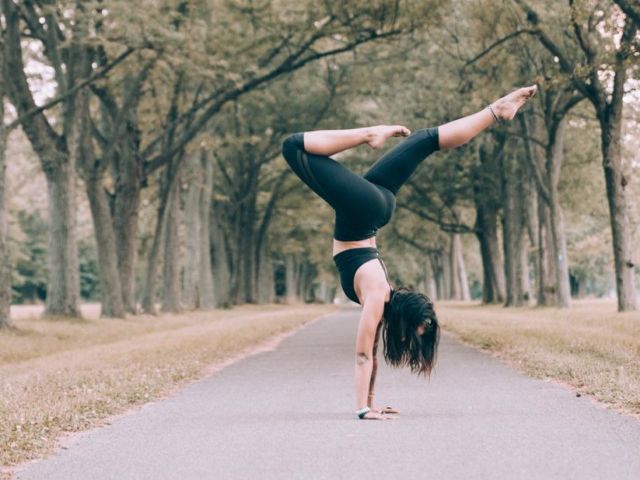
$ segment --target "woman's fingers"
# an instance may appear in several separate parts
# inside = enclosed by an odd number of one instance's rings
[[[385,414],[399,414],[399,411],[394,408],[390,406],[389,406],[382,408],[381,412]]]
[[[387,420],[396,419],[397,417],[387,414],[380,413],[373,410],[371,410],[366,413],[362,419],[367,420]]]
[[[400,412],[396,409],[394,407],[388,406],[382,408],[375,406],[377,407],[371,407],[372,409],[373,410],[379,413],[386,414],[399,414]]]

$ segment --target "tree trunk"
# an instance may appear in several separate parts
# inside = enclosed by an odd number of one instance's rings
[[[537,304],[541,306],[553,303],[553,298],[551,298],[548,263],[549,263],[548,234],[548,224],[547,215],[548,207],[542,196],[538,195],[537,213],[538,213],[537,259],[536,263],[537,271],[536,275],[537,279]]]
[[[448,279],[446,275],[446,266],[448,263],[443,258],[442,252],[433,252],[430,256],[432,266],[433,266],[436,282],[437,299],[448,300],[448,291],[447,287],[448,283]]]
[[[200,157],[201,172],[203,172],[202,181],[202,189],[199,196],[200,200],[198,213],[200,226],[199,233],[200,234],[198,246],[200,251],[199,256],[200,261],[198,271],[198,299],[197,308],[204,310],[209,310],[215,308],[215,296],[210,245],[211,247],[210,228],[213,180],[213,166],[205,152],[202,151]]]
[[[291,254],[285,256],[285,267],[286,289],[286,302],[290,304],[297,303],[300,301],[297,290],[298,284],[298,266],[295,257]]]
[[[168,312],[179,313],[182,309],[180,291],[180,249],[179,227],[180,221],[180,179],[173,179],[172,185],[167,206],[164,233],[164,252],[163,275],[162,304],[162,312]]]
[[[449,299],[455,300],[459,300],[461,295],[460,290],[459,277],[458,279],[456,262],[457,258],[455,235],[450,233],[449,238],[449,254],[448,261],[449,283]]]
[[[163,237],[166,214],[172,188],[172,165],[169,165],[164,173],[164,177],[160,184],[160,196],[156,222],[151,249],[148,256],[142,305],[144,312],[155,315],[157,313],[156,308],[156,282],[157,278],[159,254]]]
[[[189,187],[186,193],[184,212],[185,234],[186,258],[183,274],[182,303],[186,309],[196,309],[199,302],[200,291],[199,284],[199,273],[202,262],[200,257],[201,253],[201,231],[204,227],[201,225],[200,206],[202,192],[200,160],[193,154],[185,166],[185,179]]]
[[[228,307],[231,303],[230,291],[229,287],[232,282],[229,264],[229,250],[227,247],[227,241],[221,226],[221,215],[218,210],[219,208],[216,203],[212,203],[210,214],[211,244],[213,253],[212,257],[215,291],[215,304],[218,306]]]
[[[524,248],[520,252],[520,260],[521,264],[520,269],[521,280],[523,295],[523,301],[525,304],[529,304],[532,297],[532,293],[531,284],[529,273],[529,261],[528,248]],[[523,238],[522,243],[523,247],[524,247],[526,242],[526,238]],[[525,236],[523,231],[523,237]]]
[[[261,266],[259,271],[258,286],[259,286],[257,300],[261,303],[272,303],[275,298],[275,290],[274,277],[273,264],[266,247],[263,247],[263,252],[260,256]]]
[[[429,256],[424,260],[425,272],[425,293],[430,299],[434,301],[438,299],[437,293],[436,280],[435,269],[432,264],[431,256]]]
[[[478,166],[472,169],[474,200],[476,211],[476,233],[479,243],[483,269],[483,303],[505,302],[505,283],[504,268],[500,254],[501,250],[498,235],[498,216],[501,206],[500,190],[501,186],[501,178],[499,164],[499,159],[502,155],[501,151],[504,147],[505,138],[499,137],[492,142],[484,145],[478,144],[477,154]]]
[[[457,281],[459,285],[460,297],[461,300],[468,301],[471,299],[469,288],[468,279],[463,254],[462,244],[460,234],[454,234],[453,239],[455,246],[455,252],[456,256],[455,263]]]
[[[549,132],[549,146],[547,150],[547,169],[550,180],[549,191],[549,208],[551,231],[554,248],[554,256],[556,279],[557,298],[558,306],[569,309],[571,302],[566,239],[563,213],[560,205],[558,187],[560,166],[562,162],[566,122],[566,116],[555,125],[555,131]]]
[[[504,263],[505,267],[506,293],[506,306],[519,306],[523,305],[524,295],[522,281],[522,265],[520,253],[523,248],[523,225],[521,215],[521,191],[522,182],[515,158],[506,155],[504,161],[505,165],[502,171],[504,207],[503,224]]]
[[[476,235],[479,241],[483,270],[483,303],[499,303],[504,302],[505,298],[504,292],[505,288],[504,268],[500,256],[500,249],[498,235],[498,226],[497,211],[488,212],[484,207],[476,205]]]
[[[609,208],[612,237],[617,295],[618,311],[629,311],[636,310],[637,306],[635,283],[635,266],[632,256],[632,248],[630,226],[625,188],[628,182],[622,171],[621,152],[621,120],[621,114],[616,117],[605,120],[601,118],[601,143],[606,189]]]
[[[101,290],[101,316],[125,318],[125,311],[117,263],[116,241],[111,220],[111,216],[107,198],[101,181],[94,178],[85,179],[85,187],[91,210],[97,247],[99,266],[99,274]]]
[[[11,291],[12,282],[11,279],[11,269],[8,246],[7,197],[6,160],[7,133],[5,128],[4,119],[4,103],[5,99],[4,88],[4,61],[1,48],[0,50],[0,329],[8,329],[13,327],[10,317]]]
[[[116,242],[116,249],[118,256],[118,268],[123,301],[127,312],[132,313],[137,313],[136,300],[135,267],[137,262],[138,220],[143,173],[141,163],[136,159],[135,152],[123,145],[117,160],[117,172],[115,182],[115,194],[113,212],[113,226]]]
[[[45,314],[50,315],[80,316],[79,303],[80,299],[79,276],[79,265],[76,230],[77,224],[76,214],[77,210],[76,201],[76,177],[75,166],[66,161],[62,162],[45,172],[47,181],[49,224],[49,234],[47,258],[48,270],[47,296]]]

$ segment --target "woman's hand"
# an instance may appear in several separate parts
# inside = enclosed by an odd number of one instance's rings
[[[396,409],[394,407],[388,406],[384,407],[370,406],[371,410],[382,414],[393,414],[398,415],[400,412]]]
[[[373,409],[369,411],[362,417],[361,421],[362,420],[389,420],[396,419],[399,417],[398,416],[388,413],[382,413],[378,411],[374,411]]]

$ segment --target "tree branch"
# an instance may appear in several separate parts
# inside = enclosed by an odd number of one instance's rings
[[[103,77],[116,66],[127,58],[136,49],[129,48],[109,64],[98,70],[88,78],[39,107],[33,108],[21,115],[7,126],[8,131],[17,127],[31,117],[51,108],[61,102],[65,100],[74,94],[79,90]]]
[[[468,66],[474,63],[479,60],[486,55],[499,46],[508,41],[523,34],[535,34],[537,30],[529,29],[524,29],[522,30],[517,30],[496,41],[488,47],[471,59],[465,62],[464,67]]]
[[[635,24],[640,29],[640,6],[636,1],[636,6],[627,0],[613,0],[620,8]]]
[[[203,112],[183,134],[173,147],[151,159],[145,169],[151,171],[165,163],[169,158],[187,145],[207,124],[211,118],[221,110],[224,105],[268,82],[284,74],[298,70],[307,64],[320,59],[353,50],[358,46],[372,41],[389,37],[400,34],[403,30],[392,30],[378,34],[374,32],[367,37],[363,37],[343,46],[326,51],[314,53],[296,62],[285,61],[271,71],[261,76],[248,80],[242,86],[217,94],[219,98]],[[194,105],[188,113],[194,114],[201,106],[202,102],[198,105]],[[297,52],[294,57],[300,57]]]

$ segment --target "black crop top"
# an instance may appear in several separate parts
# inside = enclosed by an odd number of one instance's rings
[[[387,278],[387,282],[389,282],[388,277],[387,270],[378,250],[374,247],[359,247],[340,252],[333,257],[335,263],[340,273],[340,280],[342,288],[347,297],[357,303],[360,303],[354,287],[354,281],[355,275],[359,267],[372,259],[377,258],[380,262]]]

